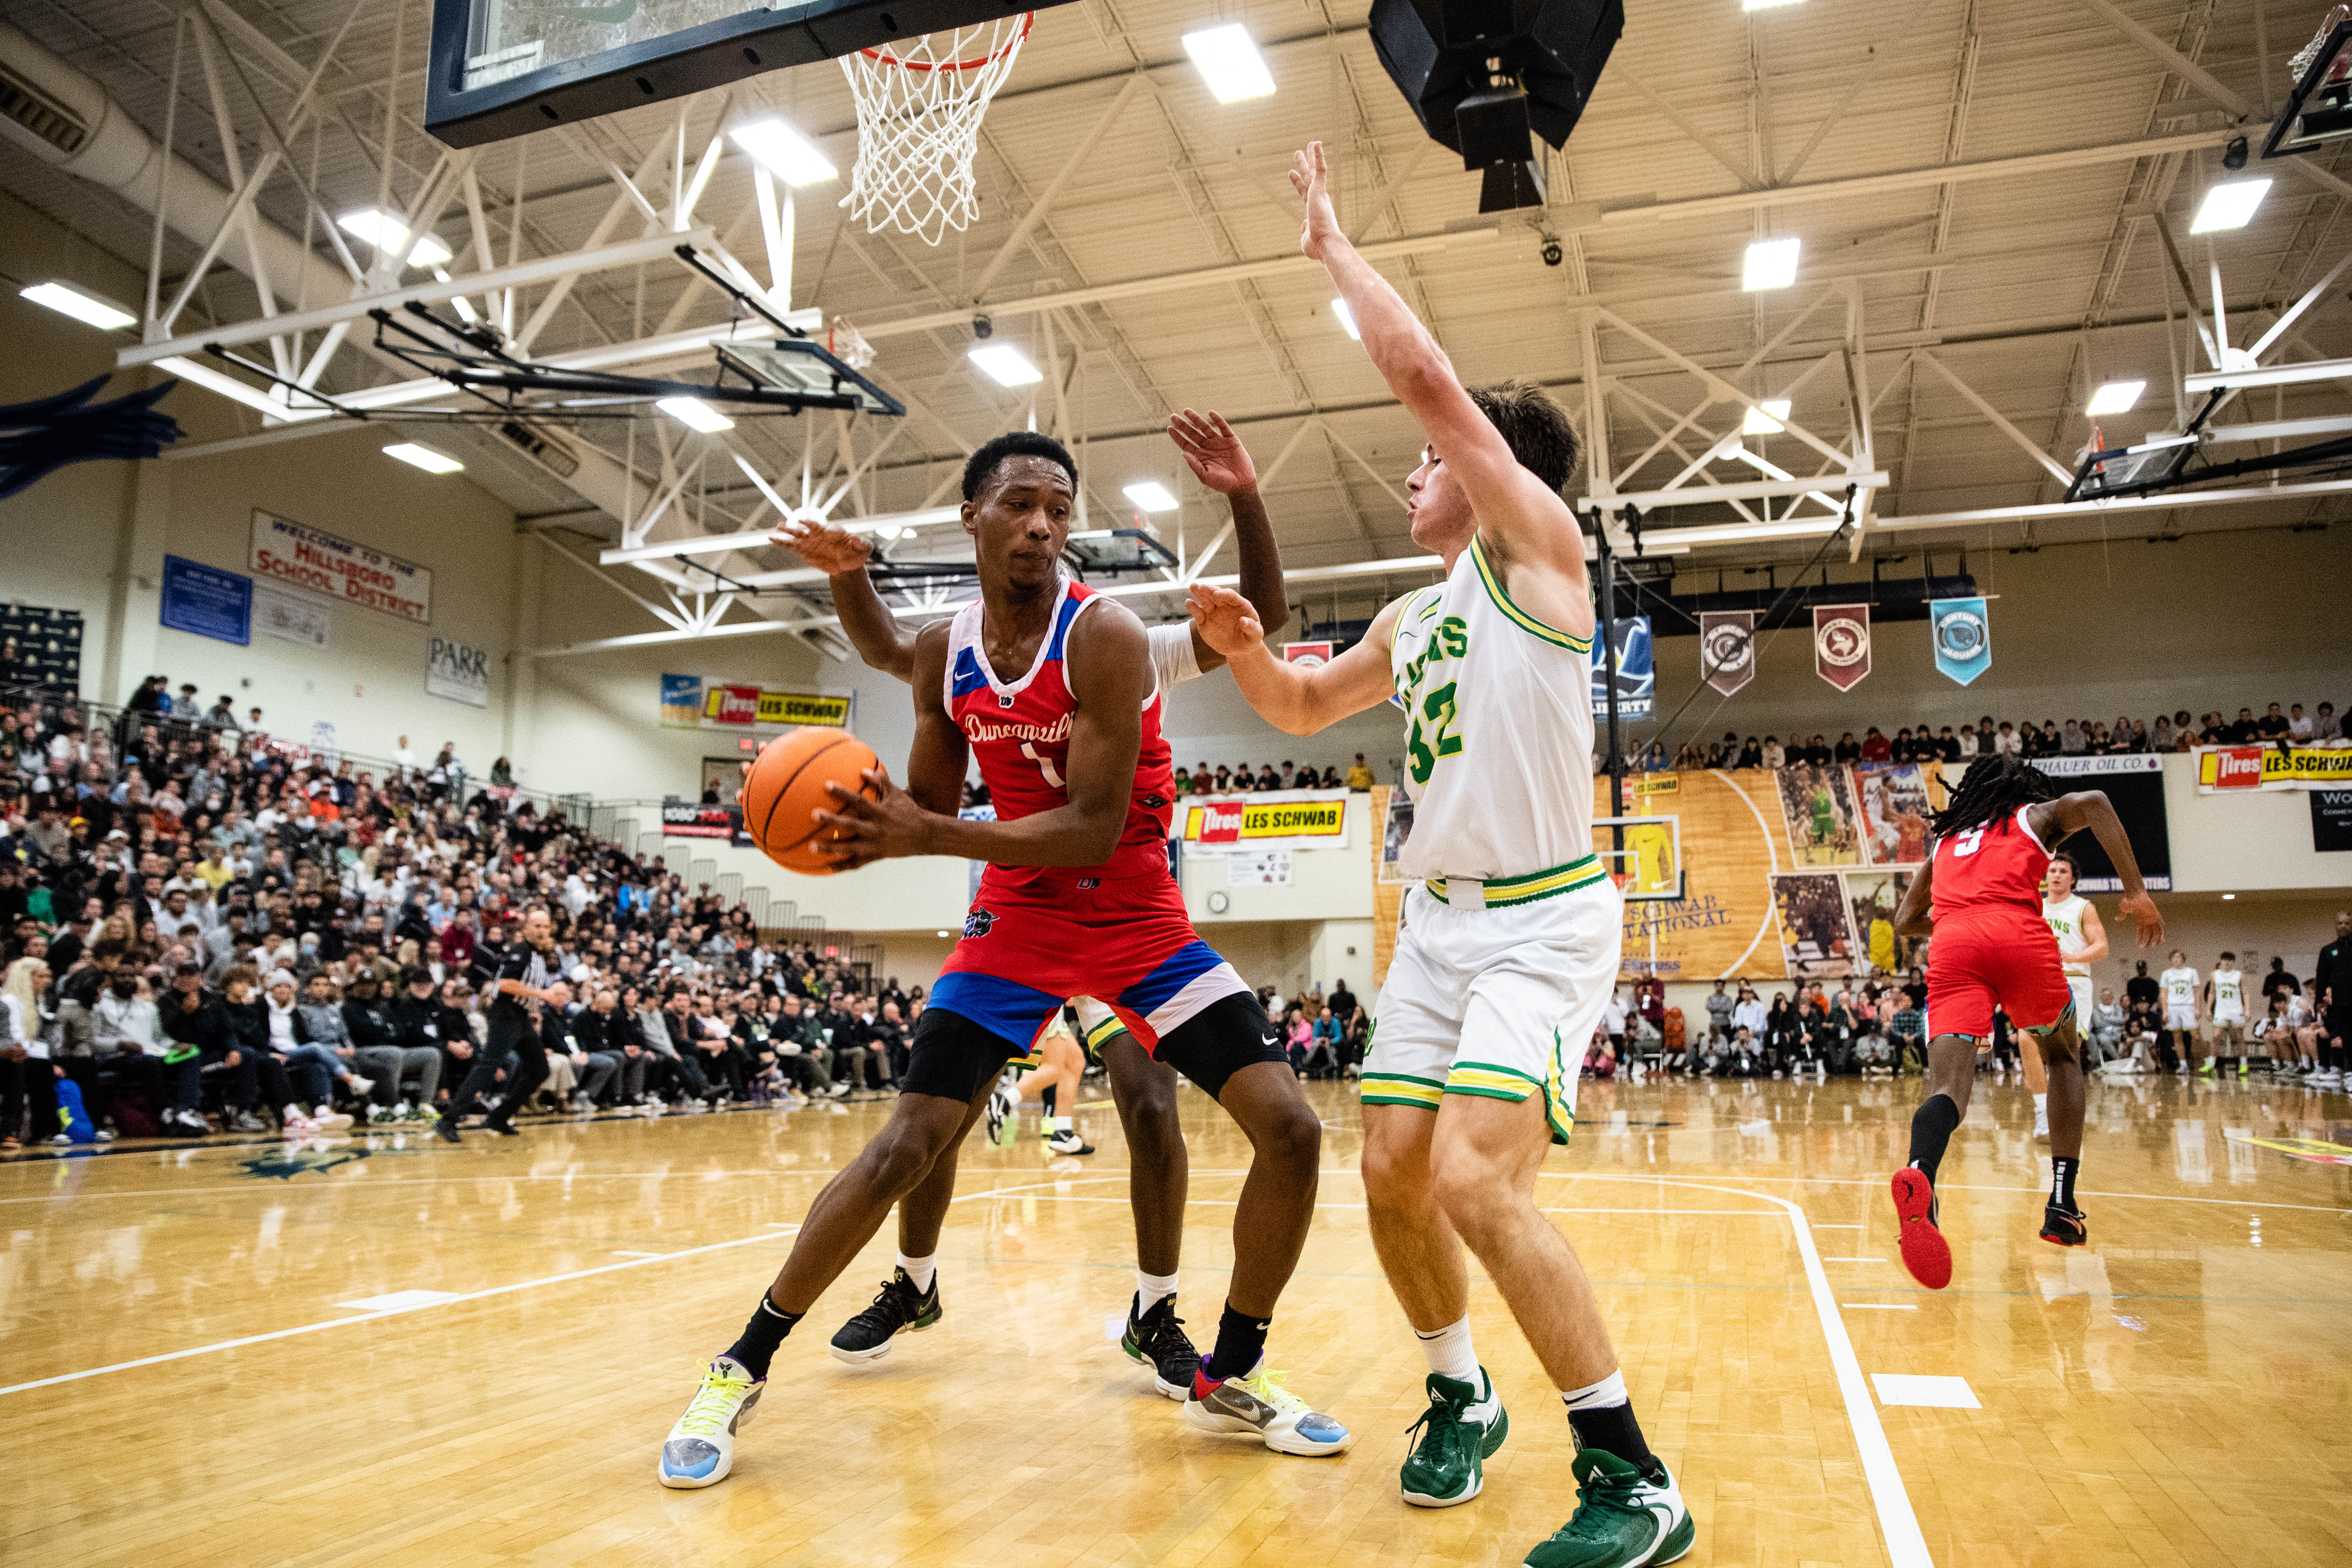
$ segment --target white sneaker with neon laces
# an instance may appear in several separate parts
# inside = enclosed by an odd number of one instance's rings
[[[1187,1425],[1210,1433],[1255,1435],[1275,1451],[1315,1458],[1342,1452],[1352,1444],[1352,1434],[1336,1420],[1318,1413],[1280,1382],[1286,1373],[1267,1370],[1262,1356],[1256,1369],[1248,1377],[1212,1380],[1204,1372],[1195,1371],[1192,1394],[1185,1401],[1182,1413]]]
[[[726,1478],[731,1469],[734,1436],[738,1428],[751,1419],[765,1384],[732,1358],[722,1355],[710,1363],[696,1395],[665,1440],[657,1470],[659,1483],[670,1489],[689,1489],[709,1487]]]

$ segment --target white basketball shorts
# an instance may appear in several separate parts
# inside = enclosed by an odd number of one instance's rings
[[[1407,889],[1393,959],[1380,996],[1360,1089],[1363,1103],[1405,1105],[1437,1110],[1447,1094],[1522,1101],[1540,1092],[1553,1139],[1566,1143],[1571,1128],[1580,1063],[1619,976],[1622,908],[1617,889],[1604,873],[1549,896],[1492,907],[1504,889],[1452,879],[1443,900],[1424,886]]]

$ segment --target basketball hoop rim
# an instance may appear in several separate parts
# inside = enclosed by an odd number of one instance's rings
[[[865,48],[857,53],[878,63],[913,71],[939,71],[958,72],[982,68],[1020,47],[1033,28],[1035,12],[1022,13],[1020,30],[1012,38],[983,55],[971,59],[945,62],[920,62],[905,59],[891,53],[887,48]]]

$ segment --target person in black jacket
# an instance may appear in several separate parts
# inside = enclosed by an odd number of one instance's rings
[[[375,1082],[370,1122],[408,1120],[412,1114],[401,1096],[402,1079],[415,1076],[423,1103],[430,1106],[439,1080],[440,1054],[430,1047],[412,1049],[404,1037],[404,1026],[394,1005],[383,997],[375,973],[363,970],[352,982],[341,1004],[342,1017],[357,1058]]]
[[[160,1112],[159,1121],[165,1131],[206,1134],[211,1129],[197,1111],[202,1100],[202,1068],[207,1055],[225,1060],[233,1049],[228,1017],[219,999],[204,989],[201,968],[185,962],[175,970],[172,990],[159,1008],[163,1032],[173,1044],[164,1056],[166,1085],[173,1103]]]

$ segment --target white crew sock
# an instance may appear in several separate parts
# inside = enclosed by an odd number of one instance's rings
[[[1460,1321],[1433,1332],[1414,1331],[1433,1373],[1469,1384],[1475,1389],[1480,1385],[1479,1364],[1474,1345],[1470,1320],[1466,1313]]]
[[[1052,1130],[1056,1134],[1064,1134],[1075,1132],[1075,1121],[1073,1117],[1064,1116],[1055,1116],[1052,1121]]]
[[[1178,1291],[1178,1276],[1172,1273],[1165,1276],[1151,1275],[1139,1269],[1136,1274],[1138,1300],[1136,1309],[1138,1316],[1149,1312],[1160,1300],[1175,1296]]]
[[[1570,1412],[1602,1409],[1627,1405],[1629,1397],[1621,1371],[1613,1373],[1606,1379],[1583,1388],[1561,1392],[1561,1399]]]
[[[936,1255],[928,1255],[919,1258],[912,1258],[900,1252],[897,1258],[897,1266],[904,1271],[919,1292],[928,1292],[932,1285]]]
[[[2038,1121],[2046,1119],[2046,1111],[2047,1093],[2037,1093],[2032,1096],[2036,1118]]]

